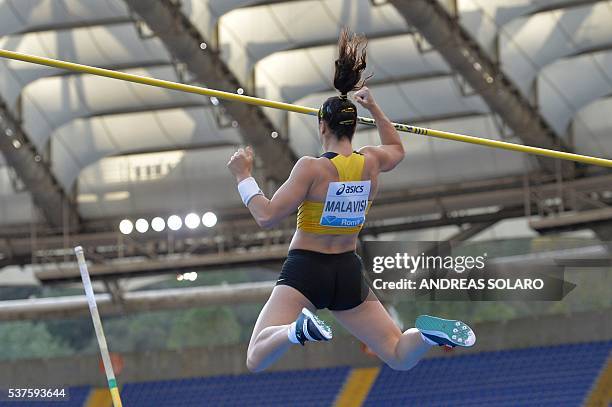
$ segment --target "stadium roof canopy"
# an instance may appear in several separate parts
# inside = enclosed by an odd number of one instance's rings
[[[85,220],[131,217],[156,213],[215,210],[240,205],[233,181],[224,165],[235,147],[243,143],[242,131],[248,131],[249,123],[236,121],[213,99],[7,60],[0,60],[0,99],[17,118],[35,148],[50,165],[53,176],[68,195],[76,190],[79,215]],[[375,74],[369,83],[377,99],[392,120],[490,138],[521,142],[521,134],[514,134],[486,104],[404,18],[391,2],[362,0],[332,0],[326,1],[182,0],[179,7],[188,22],[208,41],[201,53],[217,53],[247,94],[315,107],[335,93],[330,86],[338,32],[344,24],[370,37],[368,70]],[[608,157],[612,156],[612,75],[612,1],[538,0],[459,0],[440,3],[458,17],[458,23],[474,37],[482,49],[549,123],[555,133],[578,153]],[[194,79],[181,62],[173,58],[160,38],[119,0],[0,0],[0,48],[177,81],[190,82]],[[412,135],[404,135],[407,157],[397,170],[383,177],[383,191],[520,174],[541,165],[535,159],[523,155]],[[316,118],[265,109],[268,119],[297,156],[320,154]],[[0,159],[0,226],[29,223],[34,213],[30,191],[22,188],[6,162]],[[355,139],[357,146],[378,142],[375,129],[360,128]],[[215,80],[197,83],[216,89]]]

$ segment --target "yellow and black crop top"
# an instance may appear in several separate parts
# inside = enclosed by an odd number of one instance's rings
[[[331,234],[335,235],[354,234],[359,233],[363,225],[348,227],[325,226],[320,224],[324,209],[324,202],[305,201],[298,207],[297,222],[297,228],[306,232],[318,234]],[[361,153],[353,152],[349,157],[332,152],[327,152],[321,156],[329,159],[338,171],[339,178],[338,182],[343,182],[362,181],[362,175],[365,161],[365,157]],[[367,207],[365,213],[367,214],[372,202],[368,200]]]

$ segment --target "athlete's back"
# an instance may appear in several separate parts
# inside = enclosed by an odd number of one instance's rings
[[[326,253],[336,253],[354,250],[357,242],[357,236],[363,225],[364,219],[377,191],[379,170],[375,157],[370,157],[366,154],[354,152],[348,155],[339,154],[335,152],[328,152],[317,158],[311,158],[312,164],[313,179],[305,199],[299,206],[297,216],[297,229],[290,247],[311,250]]]

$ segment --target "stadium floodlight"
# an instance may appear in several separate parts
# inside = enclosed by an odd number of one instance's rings
[[[217,222],[217,217],[214,213],[209,211],[205,213],[202,217],[202,224],[205,226],[210,228],[215,226]]]
[[[189,229],[193,229],[197,228],[200,224],[200,218],[197,214],[193,213],[189,213],[185,218],[185,224]]]
[[[177,215],[173,215],[168,218],[167,223],[168,227],[172,230],[175,231],[179,230],[182,226],[182,222],[181,218]]]
[[[128,219],[124,219],[120,222],[119,227],[119,229],[122,234],[127,235],[133,232],[134,227],[133,223],[129,220]]]
[[[183,280],[191,281],[195,281],[196,280],[198,276],[197,272],[188,272],[183,274]]]
[[[160,232],[164,230],[166,225],[164,219],[160,217],[156,217],[152,219],[151,224],[152,229],[157,232]]]
[[[147,232],[149,228],[149,224],[147,220],[142,218],[140,218],[135,222],[135,226],[136,230],[140,233],[145,233]]]

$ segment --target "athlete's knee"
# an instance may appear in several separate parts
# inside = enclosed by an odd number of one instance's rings
[[[401,371],[405,371],[410,370],[416,366],[421,358],[413,358],[409,356],[405,355],[403,357],[397,354],[397,348],[391,357],[383,359],[388,366],[394,370]]]
[[[256,373],[261,371],[265,369],[261,362],[257,357],[254,348],[253,344],[249,344],[248,350],[247,351],[246,366],[249,371],[253,373]]]
[[[388,361],[386,362],[389,367],[394,370],[401,371],[406,371],[410,370],[416,366],[418,364],[419,360],[409,361],[402,361],[395,359],[394,360]]]
[[[263,365],[252,362],[251,360],[247,358],[246,365],[247,369],[252,373],[257,373],[261,372],[265,370],[265,368]]]
[[[415,367],[421,358],[416,355],[403,349],[401,342],[403,335],[398,333],[397,335],[393,335],[387,338],[385,345],[378,356],[392,369],[400,371],[406,371]]]
[[[247,356],[246,365],[247,369],[252,373],[256,373],[260,372],[264,370],[264,367],[260,364],[262,363],[256,363],[249,354],[249,356]]]
[[[394,355],[387,355],[387,357],[380,357],[391,369],[399,371],[406,371],[411,369],[418,364],[419,359],[413,360],[404,358],[404,360],[397,355],[393,354]]]

